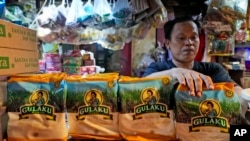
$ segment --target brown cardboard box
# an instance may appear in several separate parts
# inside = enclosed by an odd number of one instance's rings
[[[9,48],[19,49],[24,50],[31,50],[36,51],[38,50],[37,41],[37,34],[35,30],[32,30],[28,28],[21,26],[12,23],[4,20],[0,20],[0,47]]]
[[[21,50],[15,49],[4,48],[0,48],[0,75],[8,75],[20,73],[34,72],[38,72],[39,71],[38,58],[38,52],[36,51]]]
[[[19,73],[35,72],[39,72],[39,67],[38,63],[39,55],[38,48],[36,31],[31,29],[8,22],[9,21],[0,20],[0,75],[7,75]]]

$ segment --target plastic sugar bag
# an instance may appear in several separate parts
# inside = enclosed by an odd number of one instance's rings
[[[0,19],[4,19],[5,11],[5,0],[0,0]]]
[[[7,132],[8,141],[67,141],[68,136],[68,132],[66,127],[65,110],[64,83],[65,73],[55,73],[51,74],[33,74],[13,75],[8,79],[7,84],[7,96],[8,118],[9,116]]]
[[[110,5],[107,0],[94,0],[94,9],[93,9],[95,14],[99,15],[100,17],[101,15],[101,22],[104,22],[109,20],[109,18],[112,14],[111,6]]]
[[[117,83],[119,75],[118,73],[106,73],[102,74],[94,74],[89,76],[83,77],[80,75],[74,75],[70,76],[65,79],[66,105],[68,116],[69,129],[68,132],[72,139],[99,140],[121,140],[118,128],[118,118],[119,114],[118,109],[118,98],[117,100],[118,92],[118,83]]]
[[[229,133],[230,129],[230,125],[240,125],[242,120],[241,115],[241,110],[242,112],[240,100],[238,96],[234,91],[234,83],[226,82],[222,82],[220,83],[215,83],[213,90],[206,89],[204,88],[202,92],[203,93],[201,97],[190,96],[188,87],[183,85],[179,85],[177,89],[175,95],[174,93],[176,104],[176,115],[175,113],[176,121],[176,132],[178,137],[178,141],[229,141],[230,135]]]
[[[120,133],[125,140],[134,141],[171,141],[176,140],[175,128],[174,111],[171,107],[171,97],[173,97],[174,91],[174,84],[172,79],[168,76],[156,78],[143,78],[133,77],[121,76],[118,82],[119,88],[119,97],[121,104],[121,111],[119,115],[119,129]]]

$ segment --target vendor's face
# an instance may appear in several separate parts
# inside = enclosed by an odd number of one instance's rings
[[[171,40],[167,40],[166,43],[170,50],[174,60],[180,63],[189,63],[193,61],[198,51],[199,45],[200,44],[198,28],[197,28],[196,24],[191,21],[185,21],[187,22],[176,23],[173,28],[171,36]]]

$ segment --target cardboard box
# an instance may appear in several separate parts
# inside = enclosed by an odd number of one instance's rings
[[[32,30],[23,26],[20,26],[4,20],[0,20],[0,47],[9,48],[19,49],[24,50],[31,50],[36,51],[38,50],[37,35],[36,30]]]
[[[0,75],[8,75],[20,73],[24,73],[37,72],[39,71],[39,53],[38,48],[36,31],[31,29],[8,22],[9,21],[0,20]]]
[[[20,73],[37,72],[39,71],[39,63],[38,56],[39,56],[37,51],[31,51],[14,49],[4,48],[0,48],[0,75],[8,75]]]

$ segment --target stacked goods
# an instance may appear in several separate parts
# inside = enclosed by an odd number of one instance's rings
[[[68,50],[64,53],[63,54],[62,62],[63,66],[63,71],[68,74],[81,74],[82,59],[81,55],[82,57],[80,50]]]
[[[61,57],[59,53],[46,53],[44,54],[45,56],[46,68],[46,72],[50,73],[57,72],[61,72],[62,70],[62,68]]]
[[[51,74],[36,74],[14,75],[11,76],[7,83],[7,96],[8,118],[9,116],[7,131],[8,141],[47,141],[67,141],[68,135],[66,125],[64,107],[65,107],[64,100],[64,79],[67,75],[64,73],[55,73]]]
[[[241,106],[237,94],[234,93],[234,83],[215,83],[215,87],[214,90],[210,90],[204,89],[202,97],[193,97],[189,95],[189,90],[186,86],[180,85],[178,87],[175,95],[176,103],[176,132],[178,137],[180,141],[229,141],[229,136],[230,138],[229,131],[230,125],[236,124],[240,124],[241,119],[240,116]]]
[[[247,11],[248,4],[248,0],[211,0],[207,10],[206,14],[203,19],[202,26],[206,33],[206,45],[208,49],[208,54],[212,55],[221,56],[227,56],[234,55],[235,41],[236,37],[236,41],[245,42],[246,38],[246,31],[242,31],[238,32],[241,27],[241,25],[243,25],[242,27],[244,27]],[[243,37],[239,37],[239,35],[241,36]]]
[[[119,129],[120,133],[125,140],[143,140],[166,141],[175,140],[176,138],[175,128],[174,121],[174,112],[169,108],[171,104],[170,101],[171,96],[174,92],[174,86],[170,78],[171,77],[153,78],[134,78],[122,76],[119,80],[119,96],[121,100],[121,112],[119,115]]]
[[[66,103],[67,113],[69,128],[68,132],[72,139],[84,139],[91,140],[89,139],[108,140],[120,140],[121,138],[118,129],[118,109],[117,98],[118,86],[117,82],[118,78],[118,74],[114,73],[109,74],[95,74],[84,78],[79,75],[74,75],[68,76],[65,80],[66,84],[65,89],[66,95]]]

